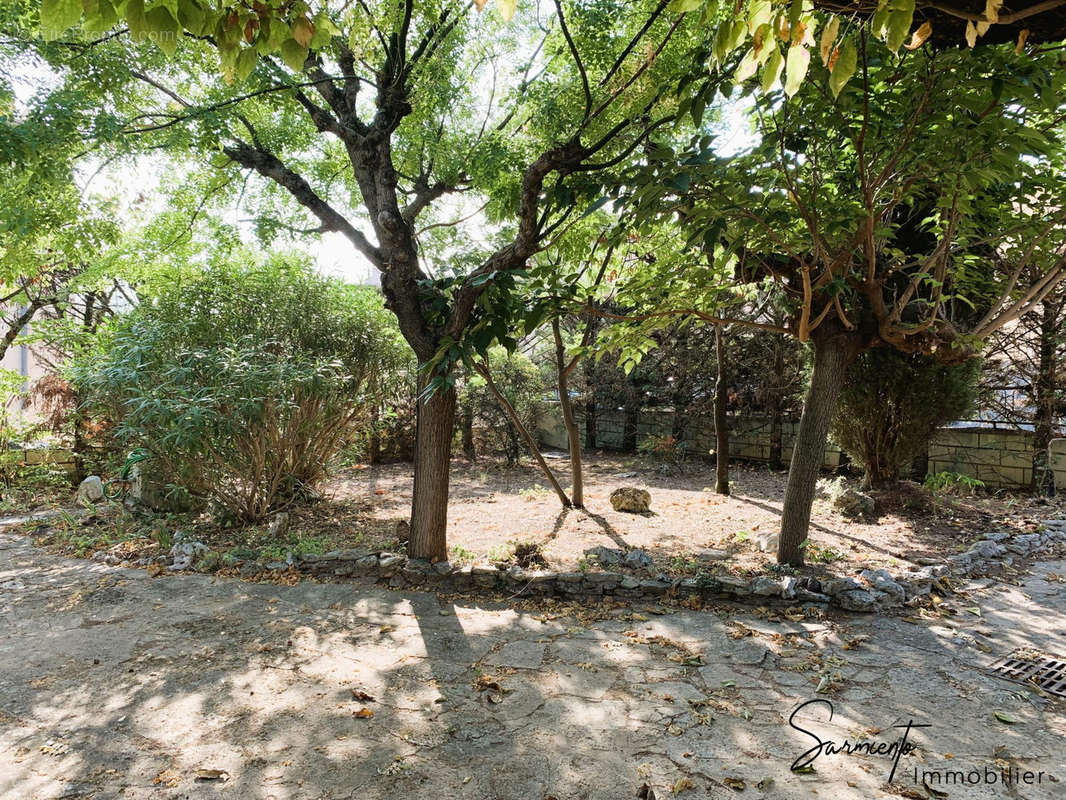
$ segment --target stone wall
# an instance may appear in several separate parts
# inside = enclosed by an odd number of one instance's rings
[[[732,458],[769,462],[771,440],[771,426],[768,417],[753,416],[730,419],[730,449]],[[707,455],[715,449],[715,433],[713,417],[696,415],[685,418],[677,426],[686,453],[693,455]],[[649,438],[673,435],[675,428],[675,412],[670,408],[647,408],[640,411],[636,421],[636,438],[638,447]],[[625,428],[625,417],[622,411],[610,411],[596,415],[596,447],[608,450],[622,450]],[[557,406],[551,406],[537,419],[538,438],[543,445],[559,449],[567,449],[567,436]],[[786,463],[790,460],[799,420],[786,420],[782,426],[782,459]],[[835,469],[841,462],[841,451],[831,444],[825,451],[823,468]],[[586,435],[584,420],[578,419],[583,443]]]
[[[1014,429],[983,427],[979,428],[946,428],[939,430],[929,444],[929,473],[949,471],[977,478],[990,488],[1028,488],[1031,484],[1033,456],[1031,431]],[[766,417],[751,416],[730,419],[730,449],[732,458],[761,462],[769,461],[770,450],[770,422]],[[693,416],[682,421],[678,428],[687,453],[698,455],[709,455],[715,448],[713,417]],[[675,429],[674,410],[667,408],[641,409],[637,419],[637,446],[649,437],[672,435]],[[597,447],[609,450],[621,449],[625,424],[622,411],[611,411],[597,416]],[[551,406],[538,421],[538,436],[543,445],[561,449],[567,448],[567,438],[557,407]],[[1050,460],[1058,489],[1066,489],[1066,439],[1053,440],[1050,450]],[[799,420],[786,420],[782,427],[782,459],[787,465],[791,455]],[[840,465],[842,458],[841,450],[831,445],[824,451],[823,468],[832,469]],[[585,429],[581,420],[582,439],[584,443]]]

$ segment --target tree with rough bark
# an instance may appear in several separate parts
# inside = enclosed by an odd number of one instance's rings
[[[810,64],[811,76],[786,100],[772,93],[753,100],[751,115],[757,140],[749,150],[731,158],[718,157],[708,136],[698,136],[678,152],[666,141],[649,150],[648,167],[633,174],[625,190],[635,221],[674,222],[698,254],[713,246],[718,268],[713,273],[694,259],[690,272],[703,275],[686,295],[684,277],[647,315],[698,314],[715,323],[726,318],[708,295],[708,285],[788,309],[784,322],[728,320],[796,337],[813,348],[813,369],[794,448],[784,503],[778,561],[802,564],[816,479],[846,368],[865,350],[881,346],[930,355],[947,362],[967,360],[992,332],[1032,311],[1066,276],[1066,259],[1061,253],[1063,199],[1062,150],[1063,122],[1056,88],[1066,78],[1060,51],[1020,52],[1011,46],[982,47],[979,54],[922,47],[899,58],[861,31],[856,52],[858,80],[825,93],[833,74],[828,65]]]
[[[388,306],[422,365],[409,552],[417,558],[445,559],[449,461],[456,405],[454,365],[466,354],[509,339],[492,314],[491,288],[517,271],[601,197],[604,178],[642,146],[650,134],[673,120],[677,104],[671,92],[682,78],[710,84],[703,67],[686,58],[696,20],[666,1],[542,3],[515,16],[515,3],[500,3],[495,11],[481,2],[386,0],[349,4],[262,1],[249,5],[184,0],[176,8],[161,2],[82,5],[45,1],[41,21],[53,62],[76,69],[102,58],[123,75],[115,84],[136,87],[139,108],[123,122],[125,134],[211,159],[221,196],[235,194],[253,178],[264,201],[258,211],[263,230],[338,234],[348,240],[357,259],[377,269]],[[85,15],[84,30],[100,32],[88,43],[67,33]],[[116,108],[134,111],[118,98]]]

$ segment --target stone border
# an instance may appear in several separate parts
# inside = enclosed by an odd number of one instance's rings
[[[624,599],[697,596],[704,598],[763,604],[813,604],[823,607],[832,606],[855,612],[877,612],[915,603],[930,594],[938,578],[950,575],[959,576],[1013,563],[1014,556],[1025,557],[1048,551],[1057,543],[1066,543],[1066,520],[1046,520],[1043,532],[1030,534],[988,533],[965,552],[949,557],[946,563],[922,566],[896,576],[883,569],[861,571],[857,579],[840,576],[825,578],[763,575],[748,579],[728,575],[687,577],[642,577],[628,573],[606,571],[562,572],[487,565],[456,566],[448,562],[431,563],[408,558],[402,554],[364,550],[346,550],[296,557],[284,562],[233,562],[243,576],[292,570],[323,580],[368,578],[394,589],[412,588],[448,592],[496,592],[514,597],[549,596],[576,599],[615,597]],[[215,555],[201,556],[206,546],[193,542],[174,546],[172,568],[211,571],[227,564]]]

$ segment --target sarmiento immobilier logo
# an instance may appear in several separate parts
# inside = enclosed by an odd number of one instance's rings
[[[856,741],[839,741],[826,737],[819,727],[832,721],[835,709],[830,700],[819,698],[800,703],[789,715],[789,726],[811,740],[812,745],[797,756],[790,766],[793,771],[802,772],[811,771],[819,759],[860,756],[885,758],[887,771],[887,783],[910,781],[915,785],[923,787],[935,797],[948,788],[995,786],[1011,791],[1020,786],[1034,786],[1057,781],[1048,772],[1023,769],[1015,766],[988,765],[929,769],[917,764],[901,764],[901,760],[919,752],[919,746],[910,739],[913,730],[934,727],[929,723],[916,722],[912,719],[889,726],[886,730],[896,730],[896,735],[882,738],[871,737]],[[802,712],[806,712],[802,721],[796,719]],[[814,719],[819,713],[824,715],[824,720]]]

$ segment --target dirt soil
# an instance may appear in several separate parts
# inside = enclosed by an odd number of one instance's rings
[[[668,468],[647,458],[591,453],[586,456],[586,509],[565,512],[541,473],[531,465],[511,467],[494,460],[453,460],[448,535],[451,561],[465,563],[513,560],[516,546],[536,546],[538,559],[525,565],[568,571],[603,567],[588,552],[602,547],[617,550],[643,549],[653,560],[648,574],[691,575],[698,573],[752,575],[776,568],[774,553],[758,550],[759,535],[777,532],[787,474],[747,464],[731,467],[731,497],[713,493],[714,465],[696,461]],[[25,525],[39,544],[84,557],[103,549],[125,562],[160,555],[178,532],[236,560],[283,561],[288,555],[351,548],[402,551],[398,536],[409,514],[412,484],[410,464],[345,467],[325,486],[320,501],[290,510],[291,524],[287,533],[272,536],[267,525],[224,527],[206,514],[194,519],[187,515],[149,516],[122,509],[117,502],[98,507],[91,513]],[[883,567],[899,572],[909,566],[941,562],[989,531],[1037,531],[1039,520],[1066,516],[1066,502],[1006,493],[981,493],[964,496],[934,494],[911,482],[894,491],[872,492],[877,508],[871,519],[845,519],[822,494],[814,503],[805,574],[853,574],[863,569]],[[608,495],[621,485],[648,489],[652,497],[650,514],[614,512]],[[564,453],[550,453],[550,461],[562,479],[569,465]],[[700,560],[701,550],[725,551],[725,559]]]
[[[714,494],[714,465],[695,461],[667,469],[647,459],[607,454],[586,455],[586,510],[565,511],[541,474],[532,465],[510,468],[494,462],[453,462],[448,538],[454,556],[483,558],[505,555],[508,542],[538,542],[551,568],[574,569],[582,566],[586,551],[599,546],[624,549],[641,548],[654,558],[656,570],[672,573],[696,571],[698,552],[710,548],[729,551],[729,568],[736,572],[761,572],[774,561],[773,554],[759,552],[755,535],[778,529],[787,473],[740,464],[731,467],[731,497]],[[848,520],[832,509],[824,496],[814,502],[808,558],[813,568],[832,563],[836,573],[941,559],[966,548],[985,532],[996,530],[1036,530],[1038,518],[1062,516],[1066,504],[1022,495],[984,493],[964,497],[934,496],[915,484],[905,483],[900,492],[872,492],[877,502],[876,516],[867,520]],[[408,514],[412,481],[409,464],[347,469],[325,488],[332,504],[360,506],[363,528],[387,537]],[[651,513],[643,515],[614,512],[608,497],[618,486],[638,486],[652,493]],[[568,462],[557,452],[550,460],[561,479],[567,475]]]

